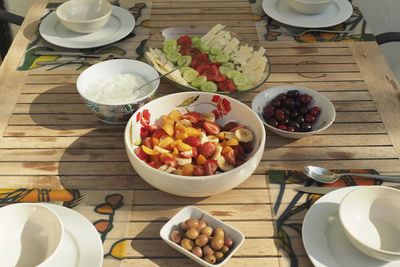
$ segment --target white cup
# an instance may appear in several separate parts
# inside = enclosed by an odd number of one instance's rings
[[[20,203],[13,204],[0,208],[0,250],[1,266],[6,267],[12,266],[19,267],[50,267],[52,260],[59,249],[64,237],[64,227],[62,222],[58,215],[48,208],[39,204],[31,203]]]

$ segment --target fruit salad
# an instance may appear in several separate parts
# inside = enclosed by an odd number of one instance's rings
[[[155,48],[150,48],[146,53],[147,57],[156,69],[161,73],[165,73],[178,66],[182,66],[179,70],[169,74],[169,78],[183,85],[209,92],[231,92],[251,90],[265,79],[264,71],[267,66],[267,59],[264,55],[266,49],[260,48],[257,52],[247,45],[241,45],[238,39],[231,36],[230,32],[223,30],[225,26],[218,24],[211,29],[208,33],[201,37],[184,35],[176,39],[169,39],[164,41],[162,45],[162,50]]]
[[[164,172],[188,176],[203,176],[231,170],[245,162],[247,154],[253,150],[253,133],[245,126],[232,121],[222,126],[217,123],[213,112],[200,113],[196,112],[191,112],[183,114],[177,110],[173,110],[167,115],[163,115],[161,125],[156,124],[142,127],[140,132],[141,144],[133,150],[136,155],[150,166]]]

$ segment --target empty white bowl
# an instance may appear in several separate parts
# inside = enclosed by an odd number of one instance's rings
[[[244,242],[245,238],[242,232],[211,215],[194,206],[188,206],[182,209],[163,226],[160,231],[160,237],[169,245],[173,248],[185,255],[199,264],[203,266],[212,267],[216,267],[224,265],[239,248]],[[193,254],[193,253],[185,249],[181,246],[173,242],[170,237],[171,233],[175,230],[180,230],[180,224],[189,219],[194,219],[203,220],[210,226],[214,228],[214,229],[218,227],[222,228],[225,234],[225,237],[230,237],[233,241],[233,248],[231,248],[229,253],[225,256],[224,260],[219,263],[215,264],[211,264]]]
[[[56,255],[64,236],[64,229],[63,224],[58,215],[50,209],[38,204],[28,203],[21,203],[17,204],[11,204],[4,207],[0,208],[0,250],[1,266],[30,267],[36,266],[41,267],[48,267],[55,266],[51,262]]]
[[[108,21],[112,12],[112,5],[108,1],[104,0],[70,0],[60,5],[56,10],[56,14],[58,18],[65,27],[72,31],[80,33],[91,33],[96,31],[102,28]]]
[[[320,13],[323,11],[331,4],[332,0],[287,0],[288,5],[293,9],[298,12],[309,15],[312,15]]]
[[[285,85],[283,86],[278,86],[266,89],[262,91],[253,98],[252,104],[252,108],[258,115],[264,124],[266,128],[274,133],[286,138],[296,139],[312,135],[313,134],[318,133],[328,128],[333,122],[335,118],[336,114],[335,109],[331,101],[327,97],[320,93],[316,91],[309,88],[291,85]],[[300,95],[305,94],[311,95],[312,99],[308,107],[312,107],[316,106],[320,107],[320,113],[312,126],[312,131],[308,132],[292,132],[276,128],[268,124],[263,117],[263,112],[265,107],[272,102],[275,97],[283,93],[286,93],[291,90],[299,90]]]
[[[150,83],[150,87],[140,89],[140,93],[136,98],[132,98],[129,101],[129,96],[118,103],[114,102],[102,102],[92,99],[88,93],[89,87],[97,86],[99,87],[104,85],[104,82],[117,76],[120,74],[125,74],[129,73],[137,75],[147,82],[159,77],[158,72],[151,66],[141,61],[128,59],[116,59],[98,63],[88,68],[79,75],[76,85],[79,93],[85,101],[93,116],[103,122],[111,124],[123,124],[127,122],[133,113],[146,103],[152,99],[159,85],[160,79]],[[104,88],[106,91],[108,88]]]
[[[383,186],[363,186],[348,193],[343,199],[339,207],[339,217],[345,233],[352,244],[363,253],[374,258],[386,261],[391,261],[400,260],[400,208],[398,204],[400,201],[400,190],[395,189]]]

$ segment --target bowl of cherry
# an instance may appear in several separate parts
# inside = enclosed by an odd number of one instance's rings
[[[335,109],[331,101],[324,95],[314,90],[308,88],[291,85],[287,85],[269,88],[256,95],[252,102],[252,109],[256,112],[263,122],[267,129],[283,137],[296,139],[318,133],[328,128],[334,121],[336,114]]]

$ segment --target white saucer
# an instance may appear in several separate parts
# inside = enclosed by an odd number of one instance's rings
[[[75,211],[59,205],[45,203],[41,203],[55,212],[60,218],[64,225],[65,233],[61,246],[57,253],[57,267],[101,267],[103,260],[103,245],[98,232],[89,220],[77,212]]]
[[[99,30],[93,33],[86,34],[73,32],[64,27],[62,23],[58,19],[54,11],[43,19],[40,25],[39,30],[42,37],[48,42],[61,47],[82,49],[103,46],[118,41],[131,33],[135,26],[135,18],[126,10],[120,7],[112,6],[112,13],[109,20],[105,26]]]
[[[348,0],[333,0],[331,4],[322,12],[318,14],[312,15],[307,15],[297,12],[288,6],[286,0],[263,0],[262,6],[265,13],[270,17],[275,20],[284,24],[297,27],[312,28],[321,28],[333,26],[341,23],[345,21],[352,15],[353,11],[353,7]]]
[[[307,213],[303,222],[302,235],[304,245],[307,253],[312,263],[317,267],[327,266],[332,267],[346,266],[359,267],[376,267],[380,266],[391,267],[396,267],[400,266],[400,261],[394,261],[390,262],[380,261],[365,255],[355,248],[346,237],[338,217],[338,208],[341,201],[346,194],[357,188],[355,187],[347,187],[333,191],[325,195],[313,204]]]

